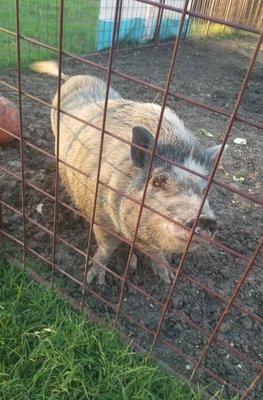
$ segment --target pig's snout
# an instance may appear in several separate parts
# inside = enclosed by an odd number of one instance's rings
[[[198,224],[196,228],[196,232],[198,233],[198,231],[200,232],[204,231],[208,233],[212,237],[215,233],[217,229],[217,222],[215,218],[207,217],[200,217]]]
[[[212,236],[214,235],[217,229],[217,222],[215,218],[207,217],[201,217],[199,220],[197,228],[199,228],[202,230],[206,231]]]
[[[195,229],[195,232],[198,233],[205,233],[211,235],[209,236],[213,236],[215,233],[217,229],[217,223],[216,219],[211,217],[201,216]],[[192,228],[194,226],[195,220],[194,218],[186,223],[186,225],[188,228]]]

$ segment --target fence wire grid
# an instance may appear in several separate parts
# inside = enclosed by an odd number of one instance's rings
[[[263,123],[245,117],[239,112],[262,42],[263,30],[244,23],[230,22],[225,14],[226,19],[217,17],[211,10],[210,16],[191,9],[187,0],[182,8],[167,5],[165,1],[133,0],[137,4],[144,3],[156,7],[158,18],[155,30],[155,41],[146,46],[157,49],[166,44],[159,41],[159,33],[163,10],[180,13],[180,23],[176,40],[172,42],[173,49],[164,86],[151,83],[140,77],[128,74],[114,67],[114,55],[125,50],[117,48],[118,34],[122,12],[122,0],[116,0],[112,38],[112,44],[108,54],[107,64],[65,50],[63,38],[65,33],[64,26],[65,0],[58,1],[59,13],[57,20],[57,44],[52,45],[37,38],[31,38],[22,34],[20,27],[20,1],[15,0],[16,26],[11,28],[0,27],[0,34],[15,40],[17,67],[16,84],[12,84],[1,78],[0,82],[1,86],[17,95],[20,120],[20,133],[19,137],[1,127],[3,131],[14,137],[19,144],[21,163],[20,172],[16,172],[2,164],[0,170],[15,182],[20,183],[20,189],[17,193],[21,198],[21,207],[17,208],[4,199],[0,197],[0,230],[2,237],[9,240],[22,250],[23,264],[34,278],[43,283],[49,282],[52,286],[59,277],[73,284],[71,289],[62,291],[64,296],[77,308],[86,310],[91,317],[99,321],[103,320],[103,310],[107,310],[112,326],[118,329],[129,341],[132,336],[134,347],[140,351],[148,353],[185,377],[191,382],[217,382],[225,387],[227,395],[236,394],[242,399],[251,398],[260,398],[260,383],[263,373],[263,369],[260,363],[260,349],[258,349],[258,358],[242,350],[221,335],[222,329],[230,315],[246,317],[259,327],[262,323],[262,317],[256,312],[236,300],[249,279],[251,272],[255,270],[262,274],[263,265],[260,261],[263,239],[259,240],[257,246],[248,254],[215,239],[202,237],[218,250],[233,258],[243,266],[236,281],[227,296],[216,288],[191,275],[185,265],[190,245],[196,230],[203,207],[212,186],[234,194],[257,206],[262,207],[263,203],[262,199],[247,191],[238,189],[234,185],[223,182],[216,176],[224,150],[227,144],[234,124],[239,123],[258,130],[258,135],[262,134]],[[231,111],[176,92],[171,87],[172,76],[176,71],[176,61],[183,34],[183,29],[186,17],[197,19],[207,24],[215,23],[257,35],[257,42]],[[134,144],[120,137],[117,132],[109,132],[106,128],[107,113],[110,87],[113,79],[121,79],[154,91],[162,97],[161,110],[152,148],[151,150],[136,146],[149,157],[149,170],[141,201],[136,201],[133,197],[119,189],[101,180],[100,172],[102,163],[104,138],[108,136],[134,147]],[[61,210],[85,221],[85,215],[70,204],[61,194],[59,178],[59,166],[64,165],[86,178],[87,174],[74,166],[60,159],[60,115],[66,115],[96,130],[101,137],[96,178],[94,206],[88,236],[83,239],[81,248],[73,241],[66,239],[59,227]],[[186,167],[178,162],[166,158],[156,153],[156,149],[164,112],[169,97],[223,117],[228,121],[222,137],[220,150],[211,173],[208,177]],[[167,162],[206,180],[207,184],[193,227],[187,227],[147,205],[145,201],[153,161],[155,157]],[[63,59],[80,62],[91,70],[98,71],[105,76],[107,85],[102,126],[97,126],[62,109],[60,96],[62,83]],[[175,265],[159,259],[141,248],[136,241],[142,213],[144,209],[188,230],[189,238],[185,250]],[[21,58],[21,48],[25,42],[57,56],[59,73],[57,81],[58,98],[56,107],[37,96],[33,95],[23,83],[23,74]],[[110,277],[109,286],[114,279],[119,283],[115,303],[97,285],[87,285],[86,278],[93,256],[93,230],[96,226],[126,245],[129,249],[124,267],[120,273],[104,265],[100,265]],[[96,207],[99,190],[102,187],[128,199],[140,207],[135,225],[133,241],[128,240],[96,221]],[[57,110],[57,135],[55,155],[24,136],[23,121],[26,117],[23,104],[26,99],[36,107]],[[151,294],[137,282],[131,279],[130,275],[132,255],[138,250],[143,254],[174,273],[173,281],[163,296],[156,296],[154,290]],[[200,322],[192,320],[184,311],[174,307],[174,301],[180,293],[180,284],[182,280],[193,290],[220,304],[220,310],[217,314],[213,326],[209,328]],[[26,177],[26,151],[29,147],[39,156],[49,160],[54,172],[54,191],[51,195],[49,188],[44,188]],[[186,335],[187,329],[195,332],[199,344],[197,353],[183,351],[177,341],[167,338],[164,332],[164,325],[170,323],[171,316],[182,323],[185,328],[181,334]],[[233,383],[232,374],[222,376],[212,367],[211,357],[216,357],[219,363],[223,362],[222,351],[227,351],[228,357],[233,357],[250,370],[245,382]],[[30,213],[29,196],[32,191],[47,199],[53,208],[53,220],[48,226],[37,221]],[[135,296],[146,299],[149,304],[149,313],[155,306],[159,311],[153,328],[146,320],[136,318],[127,305],[127,289]],[[82,278],[66,271],[58,261],[59,249],[62,244],[73,252],[77,265],[81,264]],[[50,243],[50,255],[46,256],[37,251],[29,238],[30,232],[34,233],[41,230]],[[5,212],[20,217],[22,229],[21,237],[11,234],[5,227]],[[30,267],[32,257],[50,268],[51,273],[48,277]],[[130,326],[139,331],[138,336],[134,339]],[[74,296],[72,287],[78,289],[78,295]],[[258,16],[261,8],[256,4],[256,11]]]

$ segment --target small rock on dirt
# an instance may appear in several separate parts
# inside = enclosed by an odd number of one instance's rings
[[[203,318],[203,314],[201,308],[197,307],[195,307],[191,310],[190,314],[190,318],[191,316],[192,321],[197,322],[201,322]]]
[[[176,296],[173,301],[173,303],[175,307],[175,308],[180,309],[184,307],[184,301],[182,296]]]
[[[16,160],[12,161],[10,161],[8,162],[8,166],[11,168],[17,169],[21,169],[21,162]]]
[[[235,138],[234,141],[235,144],[239,144],[246,145],[247,142],[245,138]]]
[[[252,322],[250,318],[246,316],[242,318],[242,324],[244,328],[244,329],[249,330],[253,329],[252,328]]]
[[[221,331],[225,333],[231,331],[231,324],[228,322],[226,322],[222,325],[221,330]]]

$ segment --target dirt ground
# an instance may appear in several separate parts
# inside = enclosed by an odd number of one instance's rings
[[[191,374],[194,363],[190,360],[198,358],[206,342],[206,334],[214,328],[226,303],[244,270],[246,263],[215,246],[201,248],[187,257],[184,268],[184,275],[180,277],[161,331],[161,340],[157,342],[155,354],[168,365],[187,377]],[[229,111],[233,109],[249,60],[255,46],[256,38],[245,39],[228,40],[210,39],[188,40],[181,45],[173,77],[172,90]],[[216,340],[203,364],[242,392],[252,382],[258,371],[255,366],[263,362],[262,326],[259,321],[262,316],[262,268],[254,266],[235,303],[259,316],[257,321],[251,318],[238,308],[233,308],[227,316]],[[213,184],[210,195],[211,202],[220,222],[216,240],[249,257],[259,241],[263,226],[262,206],[245,199]],[[227,151],[216,175],[217,179],[262,200],[262,176],[263,168],[262,145],[262,131],[236,122],[232,130]],[[169,290],[153,273],[148,259],[139,253],[139,267],[135,273],[129,275],[129,281],[135,283],[148,293],[149,297],[139,294],[130,284],[125,287],[122,311],[128,313],[135,321],[143,322],[149,330],[155,331],[162,311],[160,303],[165,301]],[[172,51],[172,46],[153,49],[133,49],[116,53],[113,68],[157,85],[164,86]],[[220,142],[228,120],[224,117],[169,97],[168,105],[175,110],[185,123],[204,143],[215,144]],[[25,138],[54,155],[54,142],[50,126],[50,111],[47,107],[23,97],[23,126]],[[54,166],[52,160],[25,145],[25,179],[54,195]],[[260,53],[238,114],[249,119],[262,122],[263,100],[263,59]],[[60,206],[59,211],[58,231],[61,236],[85,252],[89,225],[82,219]],[[53,222],[53,202],[44,195],[26,185],[26,214],[52,231]],[[26,70],[22,76],[23,90],[50,102],[54,94],[56,82],[53,78],[41,76]],[[112,85],[124,97],[135,100],[162,103],[161,95],[138,84],[113,76]],[[60,268],[81,281],[84,269],[84,257],[68,247],[58,242],[56,260]],[[27,222],[27,238],[29,246],[51,260],[52,240],[50,234]],[[16,180],[0,170],[1,199],[21,210],[20,186]],[[116,305],[120,294],[121,282],[108,273],[106,287],[99,287],[95,281],[91,286],[94,292]],[[124,318],[122,313],[118,327],[147,350],[153,337]],[[1,165],[20,175],[19,146],[14,142],[2,148],[0,159]],[[21,240],[22,236],[21,217],[4,207],[4,226],[7,232]],[[121,245],[111,258],[108,267],[119,274],[123,274],[128,251],[127,246]],[[64,60],[64,71],[69,74],[87,73],[104,77],[101,71],[78,62]],[[90,294],[86,299],[86,304],[101,317],[110,319],[113,314],[112,310]],[[80,289],[67,278],[63,278],[64,290],[74,297],[79,299]],[[197,376],[197,382],[206,382],[211,390],[218,387],[206,370],[202,369]],[[2,73],[2,79],[11,84],[16,83],[16,71],[11,69]],[[253,360],[253,364],[230,352],[225,342],[235,351],[243,353]],[[0,94],[16,101],[16,94],[0,86]],[[250,399],[262,399],[262,388],[258,384]],[[108,55],[102,54],[91,59],[106,65]],[[70,201],[64,190],[60,187],[60,198],[70,205]],[[179,352],[174,352],[165,345],[163,339],[178,348]],[[217,296],[208,293],[199,286],[198,282],[210,288]],[[236,138],[246,138],[246,145],[233,143]],[[181,257],[175,256],[170,260],[172,265],[177,266]],[[234,393],[226,387],[225,398]],[[189,361],[182,357],[181,351],[189,356]],[[262,253],[256,262],[262,263]],[[203,329],[203,334],[193,327]],[[92,252],[96,248],[93,241]]]

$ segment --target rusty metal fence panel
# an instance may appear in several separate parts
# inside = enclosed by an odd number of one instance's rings
[[[64,0],[60,0],[58,24],[58,47],[54,46],[23,36],[20,29],[20,19],[19,0],[16,0],[16,24],[15,31],[0,27],[0,34],[10,36],[16,41],[17,59],[17,84],[7,83],[4,79],[0,80],[1,86],[17,94],[20,120],[20,137],[18,138],[11,132],[5,131],[17,139],[20,147],[21,165],[20,173],[15,173],[4,165],[0,165],[0,170],[20,184],[21,205],[20,210],[0,198],[1,209],[11,211],[21,218],[22,238],[18,239],[15,234],[7,233],[0,213],[1,235],[22,249],[24,265],[34,278],[42,282],[46,282],[42,275],[29,268],[31,255],[50,267],[52,272],[50,282],[52,287],[59,272],[66,280],[73,282],[80,290],[77,298],[65,293],[63,294],[76,308],[88,310],[87,298],[94,299],[95,307],[87,312],[99,321],[103,318],[99,308],[105,306],[109,314],[110,324],[120,329],[125,336],[129,338],[129,331],[121,321],[126,320],[139,329],[142,340],[133,341],[135,348],[151,353],[156,359],[162,359],[161,353],[165,354],[167,361],[174,353],[188,364],[184,374],[190,382],[200,381],[200,377],[208,376],[226,387],[229,393],[234,393],[244,400],[253,394],[262,377],[263,371],[260,360],[256,360],[246,353],[240,351],[228,341],[220,337],[219,333],[228,316],[233,310],[238,315],[244,315],[262,325],[262,317],[236,301],[252,270],[256,269],[262,272],[262,265],[259,258],[263,242],[262,238],[249,256],[212,238],[203,237],[219,250],[236,258],[244,267],[228,297],[223,295],[215,288],[190,275],[185,269],[185,261],[205,202],[213,184],[231,193],[235,193],[256,205],[263,206],[263,201],[250,193],[239,190],[215,177],[225,147],[229,138],[233,125],[237,122],[241,122],[262,132],[263,124],[246,118],[239,114],[240,103],[243,98],[262,43],[263,32],[242,20],[241,23],[226,21],[221,17],[203,14],[188,8],[188,0],[182,10],[165,4],[166,1],[134,0],[140,2],[150,4],[158,8],[160,19],[164,9],[182,13],[178,36],[175,41],[164,87],[125,73],[115,68],[113,63],[116,48],[113,44],[109,52],[107,65],[80,56],[64,50],[63,43]],[[229,111],[176,92],[171,89],[171,81],[182,36],[183,25],[186,15],[204,20],[209,23],[214,22],[256,34],[258,40],[238,93],[233,109]],[[102,181],[100,173],[103,154],[104,137],[109,136],[130,145],[135,145],[120,137],[117,132],[106,131],[106,124],[110,85],[114,77],[119,78],[155,91],[162,96],[161,110],[156,130],[152,150],[137,147],[148,155],[149,161],[146,184],[144,187],[141,201],[136,201],[132,196]],[[100,137],[100,146],[96,179],[94,206],[85,250],[64,238],[58,227],[60,208],[79,217],[86,217],[60,197],[59,180],[59,166],[63,164],[87,178],[84,172],[60,159],[60,114],[67,115],[97,130]],[[227,123],[221,142],[221,147],[210,176],[205,176],[180,164],[156,153],[158,139],[165,109],[169,97],[179,100],[227,118]],[[146,195],[151,173],[151,168],[155,157],[205,179],[207,183],[195,221],[191,227],[187,227],[145,204]],[[101,128],[61,108],[61,100],[62,67],[64,57],[81,62],[85,65],[106,75],[107,88],[104,103],[104,115]],[[117,299],[114,303],[101,292],[96,291],[93,287],[87,284],[86,278],[92,258],[92,232],[96,225],[130,247],[123,274],[116,273],[104,265],[100,265],[120,284]],[[137,245],[136,240],[142,214],[144,208],[189,231],[189,240],[177,266],[158,260]],[[21,61],[21,45],[24,41],[56,53],[58,61],[59,73],[57,84],[58,96],[57,107],[32,94],[23,87]],[[129,241],[96,221],[96,206],[100,186],[127,198],[140,207],[135,225],[133,241]],[[57,135],[55,155],[35,144],[24,137],[23,120],[26,116],[23,106],[23,99],[30,99],[36,108],[42,106],[57,109]],[[177,295],[181,278],[196,290],[201,291],[221,304],[221,310],[212,329],[207,329],[192,321],[185,313],[173,308],[172,298]],[[174,273],[174,278],[165,296],[160,300],[129,278],[132,256],[135,250],[139,250],[162,266],[167,268]],[[248,385],[237,387],[228,379],[223,378],[205,363],[210,354],[222,347],[252,368]],[[204,338],[204,343],[197,355],[187,354],[162,334],[162,329],[167,320],[168,312],[173,315]],[[55,164],[54,183],[54,193],[28,180],[25,173],[26,149],[29,147]],[[159,319],[156,323],[156,330],[151,330],[145,321],[135,319],[125,305],[125,291],[127,286],[138,295],[143,296],[160,310]],[[26,195],[29,188],[46,197],[53,207],[53,223],[48,227],[29,216],[28,199]],[[83,276],[81,280],[65,271],[57,262],[59,244],[67,246],[84,260]],[[34,249],[29,239],[30,233],[35,228],[42,230],[51,240],[50,257],[44,256]],[[117,0],[116,3],[112,43],[116,42],[121,11],[122,1]],[[145,348],[143,344],[146,337],[150,338]],[[178,372],[176,362],[174,369]]]

